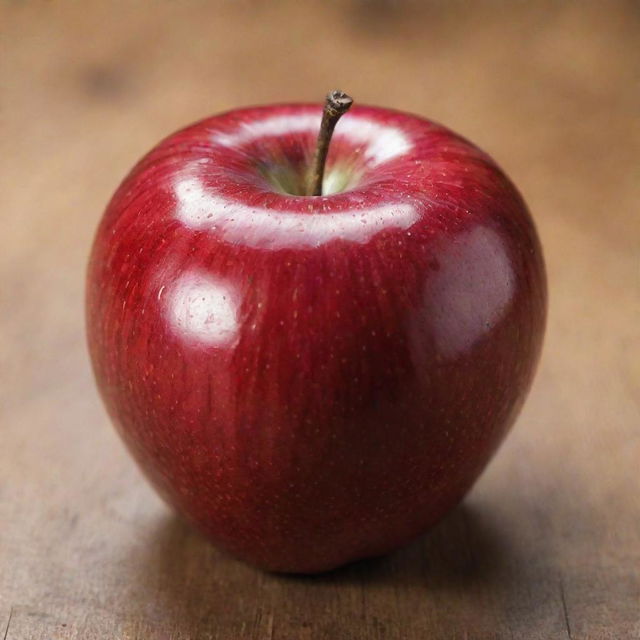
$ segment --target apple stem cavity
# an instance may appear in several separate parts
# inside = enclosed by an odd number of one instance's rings
[[[309,181],[309,187],[308,194],[314,196],[321,196],[326,160],[328,154],[329,146],[335,127],[340,118],[346,113],[353,104],[353,100],[350,96],[339,90],[334,90],[327,95],[324,106],[314,159]]]

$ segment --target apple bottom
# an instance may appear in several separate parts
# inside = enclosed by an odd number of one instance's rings
[[[262,537],[259,533],[252,537],[246,537],[249,542],[257,541],[258,545],[266,550],[262,553],[256,553],[251,543],[250,551],[235,539],[222,539],[203,522],[198,521],[185,510],[172,505],[172,499],[156,484],[156,489],[169,505],[174,507],[178,515],[217,547],[248,563],[274,573],[309,575],[327,572],[358,561],[386,556],[418,538],[434,526],[462,501],[470,487],[458,488],[457,492],[451,492],[436,505],[430,505],[429,517],[417,518],[413,508],[407,512],[398,512],[398,521],[392,533],[380,534],[378,521],[362,522],[354,532],[343,528],[339,533],[327,534],[324,527],[311,524],[305,528],[308,532],[304,540],[293,538],[286,540],[278,538],[272,540]],[[365,538],[368,542],[364,545],[360,538]]]
[[[272,572],[298,574],[312,574],[325,572],[359,560],[387,555],[422,535],[437,523],[462,501],[481,471],[477,469],[472,477],[466,477],[451,485],[450,477],[446,483],[428,492],[428,499],[419,500],[411,492],[392,508],[384,509],[378,505],[370,509],[373,515],[361,515],[355,519],[354,512],[368,511],[367,505],[361,498],[354,509],[344,511],[340,514],[326,514],[320,503],[308,501],[299,505],[289,501],[285,511],[303,515],[294,515],[299,521],[293,529],[283,532],[273,531],[272,516],[237,518],[232,526],[220,527],[220,522],[228,519],[221,512],[216,519],[203,517],[201,512],[190,503],[184,503],[171,487],[151,473],[146,474],[160,495],[178,514],[216,546],[246,562]],[[308,516],[309,512],[319,512],[327,517],[327,521]],[[370,499],[378,501],[374,495]]]
[[[474,483],[511,424],[518,407],[514,406],[502,415],[494,416],[487,404],[474,422],[463,420],[467,407],[463,397],[458,405],[434,407],[450,428],[429,428],[428,420],[411,420],[397,405],[383,410],[380,406],[353,423],[335,423],[323,431],[330,436],[313,441],[299,436],[279,442],[280,450],[270,450],[267,443],[258,454],[239,444],[237,448],[221,446],[227,453],[203,453],[203,442],[195,438],[187,446],[183,437],[169,445],[139,432],[132,439],[130,429],[118,427],[132,453],[156,489],[173,508],[217,545],[243,560],[267,570],[286,573],[320,573],[362,558],[384,555],[424,533],[458,503]],[[301,448],[300,440],[308,442],[308,449]]]

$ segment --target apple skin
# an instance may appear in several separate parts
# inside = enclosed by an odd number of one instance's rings
[[[298,183],[312,154],[322,111],[318,105],[296,104],[241,109],[205,119],[165,139],[138,163],[114,194],[98,229],[89,263],[87,289],[88,344],[98,386],[114,424],[142,469],[163,497],[217,544],[245,560],[268,570],[309,573],[323,571],[363,557],[385,554],[424,532],[462,499],[488,462],[512,424],[529,389],[541,349],[547,306],[546,279],[540,243],[525,203],[507,177],[485,153],[447,129],[419,117],[385,109],[356,105],[337,125],[328,160],[325,188],[344,186],[344,191],[313,197],[278,192],[275,183]]]

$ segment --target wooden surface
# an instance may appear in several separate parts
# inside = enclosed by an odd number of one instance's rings
[[[337,2],[146,1],[124,2],[0,0],[0,271],[0,639],[43,639],[392,639],[640,639],[640,179],[639,172],[640,4],[619,2]],[[426,114],[465,134],[493,154],[522,189],[536,218],[547,256],[551,306],[545,352],[534,387],[515,429],[464,504],[424,538],[393,555],[315,578],[280,577],[261,573],[217,551],[173,517],[145,483],[110,426],[92,383],[83,337],[83,276],[90,241],[107,198],[133,162],[163,135],[205,114],[245,104],[285,100],[315,100],[337,85],[361,100]]]

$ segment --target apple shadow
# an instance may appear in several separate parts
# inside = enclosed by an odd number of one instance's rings
[[[430,590],[487,581],[501,569],[508,546],[502,534],[487,515],[464,501],[425,534],[390,554],[358,560],[328,572],[314,575],[294,574],[281,574],[279,578],[295,582],[338,583],[386,583],[401,586],[418,585]]]
[[[269,638],[264,630],[269,625],[259,616],[273,616],[273,610],[293,624],[303,624],[300,620],[321,619],[328,605],[342,590],[345,602],[353,595],[376,585],[400,589],[426,603],[435,595],[444,592],[468,593],[498,585],[510,562],[507,556],[514,553],[514,547],[496,526],[489,511],[463,503],[425,535],[403,548],[387,556],[358,561],[344,567],[318,575],[271,574],[252,567],[215,548],[202,536],[177,516],[166,514],[149,533],[143,555],[131,559],[137,583],[135,591],[137,601],[130,604],[138,611],[145,610],[149,618],[144,637],[154,637],[159,628],[170,637],[207,637],[213,628],[224,631],[223,637],[244,637],[244,624],[252,624]]]

